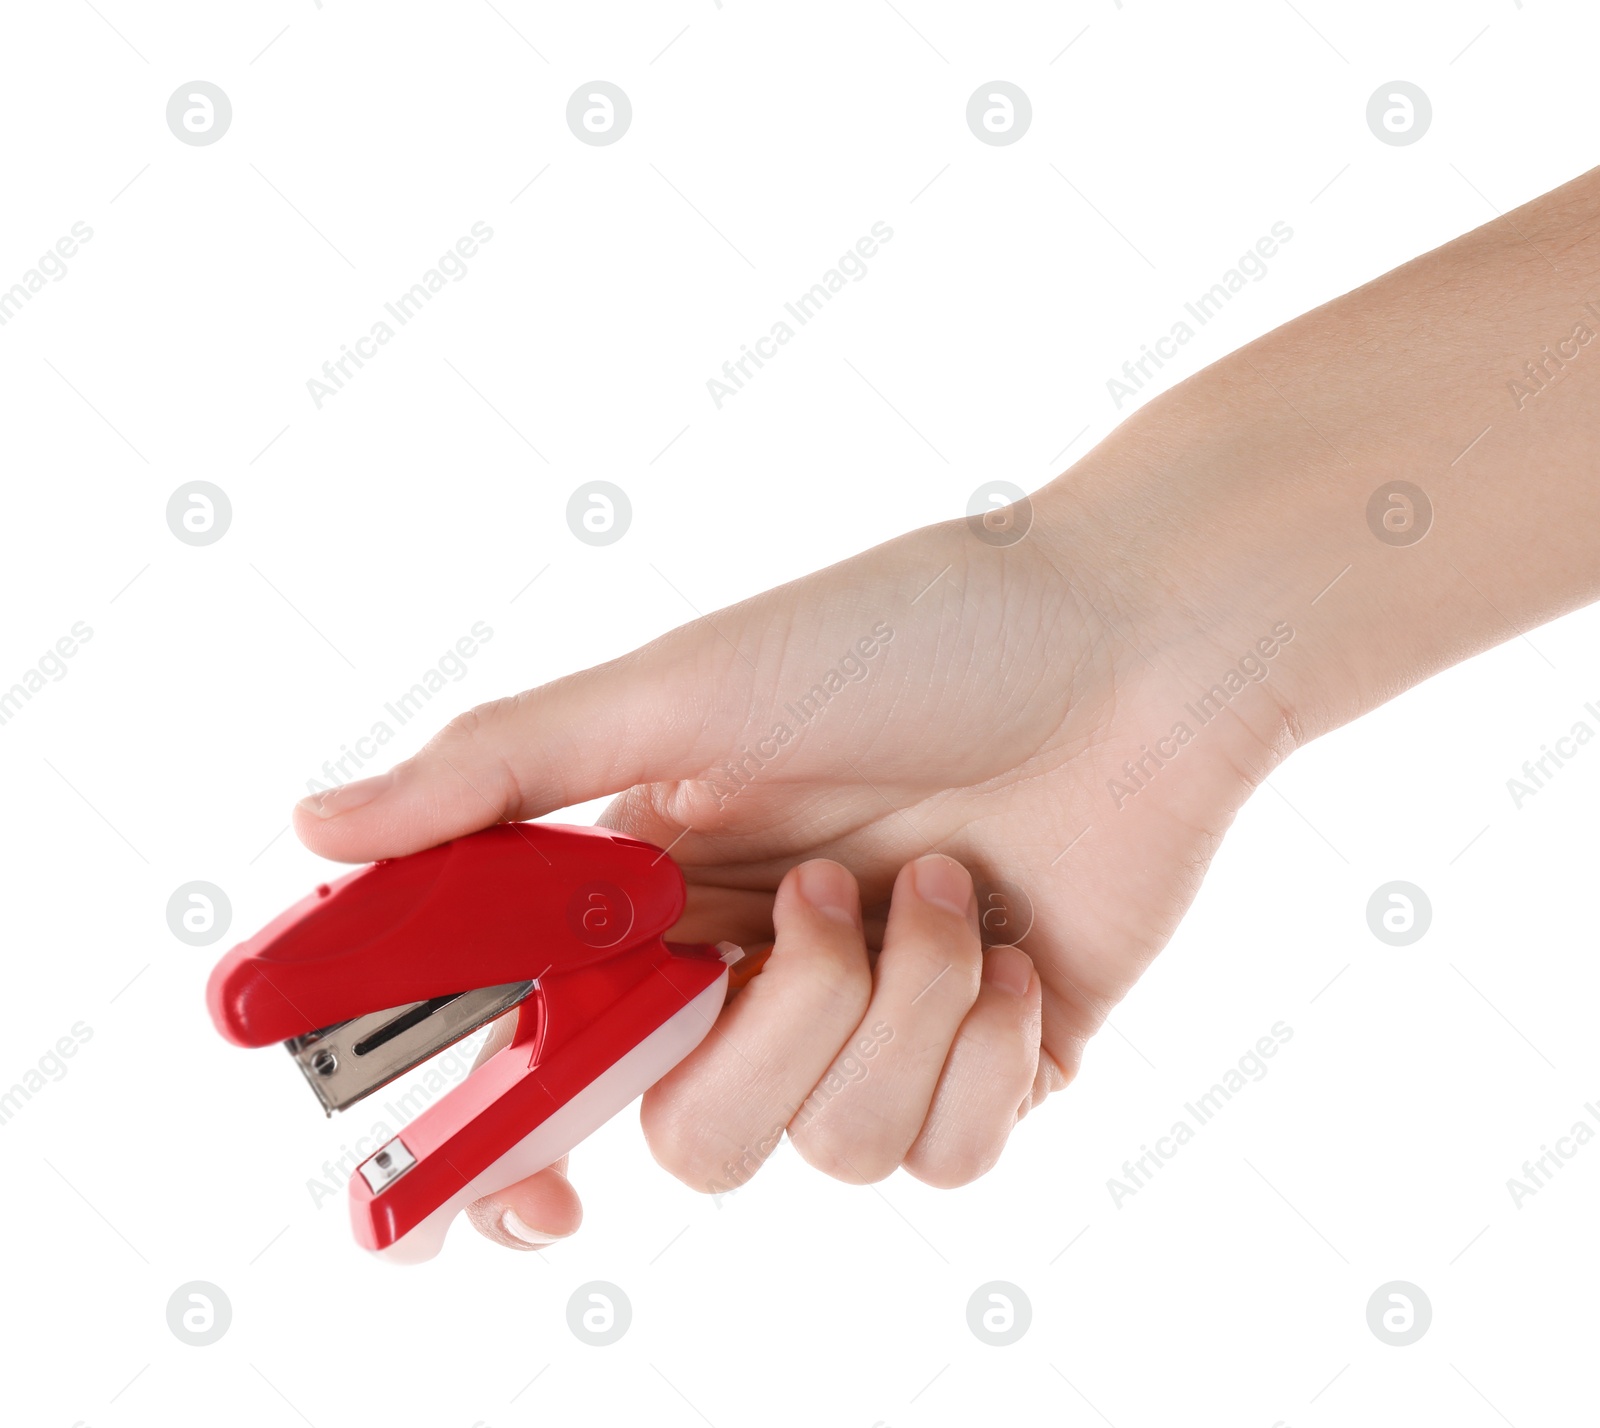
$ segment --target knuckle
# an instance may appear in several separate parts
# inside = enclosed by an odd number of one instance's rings
[[[522,696],[512,696],[483,703],[455,715],[430,742],[427,750],[454,767],[457,760],[471,765],[471,782],[484,797],[497,805],[501,816],[520,805],[522,797],[520,782],[504,754],[489,735],[517,705]],[[485,779],[494,780],[495,788],[480,787]]]
[[[987,1000],[974,1015],[975,1031],[980,1036],[997,1080],[1024,1086],[1032,1080],[1039,1060],[1041,1015],[1038,1010],[1019,997],[1005,997]]]
[[[796,1000],[817,1008],[827,1022],[854,1025],[865,1014],[871,995],[871,973],[863,953],[840,942],[823,939],[774,948],[774,958],[782,958],[786,982],[792,982]]]
[[[982,954],[975,941],[969,948],[964,942],[957,946],[919,946],[907,959],[904,969],[904,981],[913,988],[913,1005],[955,1006],[964,1011],[976,1001],[981,986]]]
[[[734,824],[740,811],[724,787],[709,779],[679,780],[653,787],[652,797],[657,810],[667,820],[679,826],[703,833],[723,830]]]
[[[454,747],[476,744],[485,723],[491,718],[492,706],[487,704],[473,707],[457,714],[446,723],[435,741],[439,744]]]
[[[1071,1045],[1066,1050],[1066,1054],[1058,1055],[1048,1048],[1041,1048],[1035,1080],[1035,1105],[1049,1095],[1067,1089],[1075,1079],[1081,1060],[1081,1045]]]
[[[1014,1026],[1008,1024],[990,1039],[983,1058],[983,1074],[986,1085],[986,1103],[997,1105],[1016,1105],[1032,1095],[1040,1073],[1040,1059],[1036,1043],[1017,1034]]]

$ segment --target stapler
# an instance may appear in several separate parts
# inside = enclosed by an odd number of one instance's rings
[[[348,1182],[353,1235],[364,1248],[396,1263],[417,1263],[436,1256],[452,1220],[466,1205],[548,1167],[673,1068],[710,1030],[730,989],[758,971],[766,951],[746,955],[735,945],[668,943],[663,936],[684,910],[685,879],[667,852],[607,829],[510,822],[414,854],[376,862],[318,888],[220,960],[208,981],[207,1008],[223,1037],[245,1047],[284,1043],[327,1114],[347,1107],[513,1008],[519,1008],[515,1038],[362,1162]]]

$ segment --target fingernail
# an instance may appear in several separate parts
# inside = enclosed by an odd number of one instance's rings
[[[956,861],[942,855],[932,854],[919,859],[913,864],[913,879],[916,892],[925,901],[964,917],[968,916],[972,897],[971,881],[966,872]]]
[[[853,879],[847,871],[838,864],[825,860],[815,860],[801,865],[797,880],[800,893],[809,904],[832,919],[860,929],[859,902]]]
[[[1031,981],[1032,965],[1027,955],[1015,947],[1001,945],[989,949],[984,955],[982,978],[984,984],[1025,997]]]
[[[299,801],[299,807],[316,816],[325,819],[341,815],[372,802],[389,786],[391,774],[383,774],[356,781],[305,797]]]
[[[500,1227],[510,1237],[533,1248],[541,1248],[562,1237],[549,1234],[532,1228],[524,1222],[514,1209],[506,1208],[500,1218]]]

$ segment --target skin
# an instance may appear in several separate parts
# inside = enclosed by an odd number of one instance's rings
[[[1074,467],[1004,517],[1026,534],[1009,545],[982,540],[965,521],[930,526],[675,630],[626,657],[465,713],[393,771],[301,802],[295,831],[315,853],[351,862],[404,854],[483,827],[617,794],[601,822],[670,849],[691,887],[680,940],[776,941],[770,963],[730,1004],[702,1046],[643,1098],[642,1123],[657,1160],[695,1189],[722,1190],[749,1179],[785,1129],[808,1162],[843,1181],[876,1181],[899,1167],[936,1186],[962,1185],[993,1166],[1015,1121],[1075,1076],[1085,1043],[1173,933],[1238,808],[1291,751],[1462,659],[1600,595],[1600,171],[1595,171],[1263,337],[1149,403]],[[472,1207],[472,1221],[498,1242],[520,1248],[574,1231],[582,1212],[563,1163]],[[1372,493],[1398,479],[1424,488],[1433,514],[1422,540],[1390,545],[1368,523]],[[863,669],[781,748],[758,743],[864,637],[876,644]],[[753,747],[772,751],[735,780],[722,766]]]

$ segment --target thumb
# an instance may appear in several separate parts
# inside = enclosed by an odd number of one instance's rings
[[[502,821],[527,819],[644,783],[694,777],[743,720],[740,688],[750,674],[733,647],[703,618],[618,659],[458,715],[420,751],[388,772],[310,795],[294,807],[293,824],[302,843],[322,857],[357,863],[411,853]]]
[[[468,1206],[465,1215],[474,1228],[497,1244],[520,1250],[539,1249],[575,1232],[582,1220],[582,1207],[576,1192],[566,1177],[567,1156],[533,1176]]]

